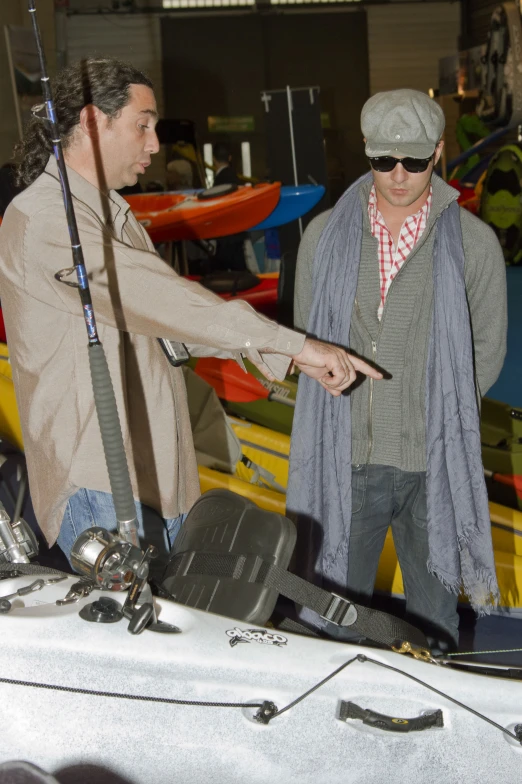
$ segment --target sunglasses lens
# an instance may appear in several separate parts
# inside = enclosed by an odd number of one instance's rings
[[[425,159],[408,158],[404,158],[401,162],[404,168],[410,173],[420,173],[426,171],[431,160],[431,158]]]
[[[375,171],[382,172],[391,172],[394,168],[398,160],[389,156],[383,156],[381,157],[373,158],[369,158],[371,166]]]
[[[391,156],[380,156],[382,157],[369,158],[371,166],[376,172],[390,172],[395,168],[396,164],[400,162],[408,173],[420,173],[426,171],[432,158],[422,159],[407,157],[400,159],[395,158]]]

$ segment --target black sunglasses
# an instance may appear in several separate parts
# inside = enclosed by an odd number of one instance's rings
[[[430,163],[434,159],[434,154],[428,158],[424,159],[420,159],[411,157],[407,157],[399,159],[391,156],[367,157],[373,170],[379,172],[391,172],[399,162],[401,163],[405,170],[410,173],[420,173],[426,171]]]

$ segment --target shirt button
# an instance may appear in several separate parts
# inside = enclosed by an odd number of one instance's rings
[[[251,345],[250,341],[246,341],[245,344],[246,347],[249,347]]]
[[[390,240],[388,244],[390,245],[388,246],[392,246],[393,242]]]

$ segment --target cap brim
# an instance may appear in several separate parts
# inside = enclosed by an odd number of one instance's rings
[[[411,157],[425,159],[431,157],[435,150],[436,145],[427,144],[404,143],[399,146],[389,146],[382,142],[367,142],[365,148],[365,154],[369,157],[396,156]]]

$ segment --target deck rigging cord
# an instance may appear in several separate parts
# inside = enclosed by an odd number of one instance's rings
[[[422,680],[398,668],[385,664],[363,654],[358,654],[347,661],[297,698],[279,711],[271,701],[251,703],[240,703],[197,701],[111,692],[26,681],[0,677],[0,682],[9,685],[46,689],[70,693],[101,697],[197,707],[244,708],[259,708],[258,713],[253,717],[262,724],[267,724],[304,700],[347,667],[355,662],[364,663],[371,663],[408,678],[472,714],[522,745],[522,724],[516,725],[514,733],[506,728],[479,712],[439,690]]]
[[[522,648],[514,648],[510,649],[489,650],[475,651],[459,652],[453,653],[449,653],[443,654],[445,658],[453,657],[482,655],[497,654],[507,653],[522,652]]]

